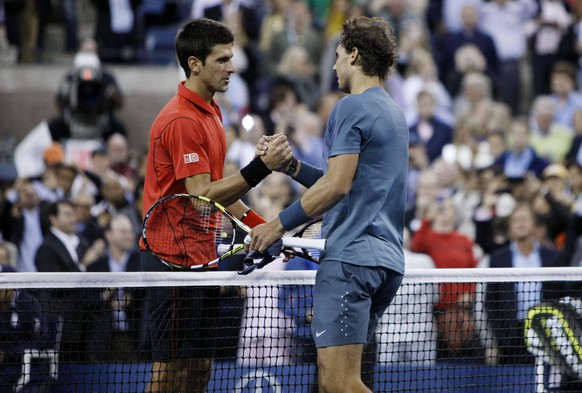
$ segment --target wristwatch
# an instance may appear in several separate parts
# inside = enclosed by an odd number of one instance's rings
[[[297,168],[298,162],[298,160],[294,157],[293,156],[292,161],[287,171],[285,171],[285,174],[292,176],[295,172]]]

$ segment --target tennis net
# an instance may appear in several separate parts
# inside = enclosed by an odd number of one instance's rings
[[[165,289],[193,304],[200,304],[195,288],[215,288],[218,295],[215,320],[205,322],[218,337],[215,347],[199,356],[212,354],[215,360],[207,392],[317,392],[316,353],[310,333],[311,310],[315,272],[259,270],[246,277],[230,272],[50,273],[0,273],[0,392],[23,392],[41,388],[51,392],[143,392],[152,377],[152,346],[149,334],[159,321],[150,321],[148,310],[152,305],[152,289]],[[535,392],[580,391],[582,376],[582,317],[582,268],[530,269],[485,269],[417,269],[408,271],[398,295],[381,319],[374,339],[365,349],[362,362],[363,381],[375,392]],[[179,337],[172,337],[174,350],[184,350]]]

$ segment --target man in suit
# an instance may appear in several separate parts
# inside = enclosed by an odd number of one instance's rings
[[[99,360],[122,361],[138,360],[137,344],[139,335],[141,304],[141,293],[139,289],[109,288],[102,291],[98,290],[100,305],[97,311],[91,314],[91,328],[88,342],[89,352]],[[140,271],[140,255],[136,248],[136,244],[134,235],[135,231],[132,221],[126,216],[122,214],[114,215],[105,229],[105,237],[107,244],[107,252],[87,267],[87,272],[130,272]]]
[[[77,220],[73,204],[67,200],[60,200],[47,206],[46,213],[46,220],[50,226],[45,235],[43,242],[37,251],[35,258],[35,264],[39,272],[78,272],[85,271],[87,266],[99,256],[104,253],[105,247],[103,240],[99,239],[90,246],[85,239],[81,238],[76,234]],[[85,356],[85,333],[90,305],[86,301],[88,293],[82,289],[60,289],[56,290],[47,290],[39,294],[46,303],[46,309],[59,314],[63,317],[63,333],[62,348],[64,360],[83,360]]]
[[[500,364],[533,364],[534,360],[533,356],[528,353],[524,339],[524,321],[529,308],[545,300],[558,299],[564,291],[551,282],[503,282],[487,284],[485,305],[492,330],[498,341]],[[490,268],[525,268],[556,267],[561,265],[558,251],[540,244],[538,231],[541,224],[536,218],[535,214],[530,206],[526,204],[518,204],[509,217],[509,233],[510,243],[496,251],[490,256]]]

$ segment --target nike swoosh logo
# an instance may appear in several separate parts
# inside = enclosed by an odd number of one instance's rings
[[[327,331],[327,329],[320,332],[318,330],[316,333],[316,337],[319,337]]]

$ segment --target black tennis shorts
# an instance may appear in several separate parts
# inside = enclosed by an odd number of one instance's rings
[[[146,290],[145,312],[146,322],[152,353],[152,361],[163,362],[179,359],[193,359],[214,358],[217,345],[217,327],[220,287],[184,287],[151,287]],[[142,252],[142,271],[169,271],[170,269],[154,258],[147,252]]]

